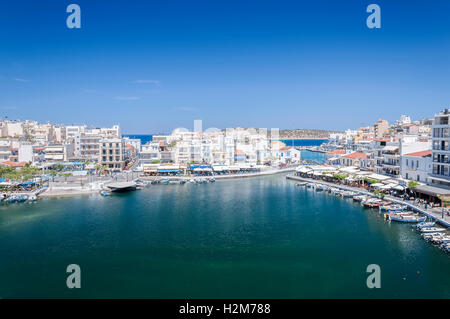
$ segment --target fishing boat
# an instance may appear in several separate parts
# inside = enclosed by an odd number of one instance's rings
[[[167,178],[163,179],[160,179],[159,182],[160,184],[164,184],[165,185],[169,184],[170,180]]]
[[[450,252],[450,243],[446,243],[444,244],[443,244],[439,247],[442,249],[447,252]]]
[[[380,211],[395,212],[401,212],[405,210],[406,208],[406,206],[395,204],[391,204],[390,203],[382,205],[379,207]]]
[[[308,183],[306,186],[309,188],[313,188],[314,186],[314,184],[312,183]]]
[[[295,186],[300,186],[298,187],[302,186],[306,186],[307,182],[298,182],[300,183],[295,183]]]
[[[321,191],[325,190],[325,186],[320,184],[316,184],[315,186],[315,190],[317,191]]]
[[[435,226],[436,222],[422,222],[418,224],[415,226],[419,229],[433,227]]]
[[[366,200],[367,198],[367,196],[363,195],[356,195],[358,196],[353,196],[353,201],[360,202],[362,202]]]
[[[355,192],[349,191],[345,191],[340,194],[342,196],[340,197],[347,198],[353,198],[356,194]]]
[[[449,235],[445,235],[441,233],[437,233],[440,234],[442,234],[442,236],[433,236],[431,240],[434,244],[446,244],[450,243],[450,237]]]
[[[111,196],[111,192],[110,192],[106,190],[101,190],[100,193],[102,196]]]
[[[413,215],[407,214],[400,214],[393,213],[389,214],[389,219],[390,221],[394,221],[408,223],[415,223],[422,222],[426,220],[426,217],[424,216]]]
[[[420,230],[423,233],[432,233],[445,232],[446,230],[445,228],[433,227],[426,227],[428,228],[424,228]]]
[[[29,202],[33,202],[37,201],[37,196],[33,194],[34,195],[29,195],[27,201]]]
[[[444,236],[444,234],[442,233],[422,233],[421,236],[427,241],[434,241],[438,238],[440,238]]]
[[[382,201],[378,199],[374,199],[370,198],[363,202],[363,206],[369,208],[376,208],[380,206],[381,202]]]
[[[212,176],[209,180],[210,183],[214,183],[215,182],[215,178],[213,177]]]

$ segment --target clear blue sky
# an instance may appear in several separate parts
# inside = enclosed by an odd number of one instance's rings
[[[202,119],[205,127],[260,127],[342,129],[371,124],[380,117],[393,121],[403,114],[408,114],[415,119],[432,116],[450,103],[450,1],[377,1],[347,0],[343,1],[223,0],[155,1],[74,0],[70,1],[38,0],[11,1],[2,0],[0,12],[0,115],[12,119],[32,119],[66,124],[111,125],[119,122],[125,133],[146,133],[169,132],[176,127],[193,128],[193,119]],[[82,12],[82,28],[78,30],[66,28],[66,6],[71,3],[80,4]],[[381,6],[381,29],[367,29],[365,22],[367,17],[366,8],[372,2]]]

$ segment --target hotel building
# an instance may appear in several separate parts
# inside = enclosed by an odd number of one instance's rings
[[[450,187],[450,158],[449,160],[450,150],[449,144],[450,138],[450,124],[449,126],[450,109],[444,109],[440,114],[435,115],[434,122],[432,126],[432,171],[430,175],[431,183],[434,185],[444,187]]]

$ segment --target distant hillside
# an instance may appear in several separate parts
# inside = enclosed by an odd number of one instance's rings
[[[340,133],[337,131],[322,130],[314,129],[283,129],[285,130],[280,130],[279,135],[280,133],[280,139],[327,139],[330,133]]]

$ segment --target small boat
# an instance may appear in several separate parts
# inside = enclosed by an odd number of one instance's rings
[[[27,201],[29,202],[33,202],[37,201],[37,196],[33,194],[33,195],[28,196],[28,197]]]
[[[16,195],[12,195],[7,198],[8,203],[14,203],[18,202],[18,196]]]
[[[356,195],[358,196],[353,196],[353,201],[360,202],[362,202],[366,200],[367,198],[367,196],[363,195]]]
[[[314,187],[314,184],[313,183],[309,183],[306,185],[309,189],[310,188]]]
[[[440,248],[447,252],[450,252],[450,243],[445,243],[441,245]]]
[[[422,222],[418,224],[415,226],[419,229],[433,227],[435,226],[436,222]]]
[[[215,178],[213,177],[212,176],[209,180],[210,183],[214,183],[215,182]]]
[[[424,216],[412,215],[400,214],[392,213],[390,214],[389,215],[389,219],[390,221],[394,221],[408,223],[415,223],[422,222],[426,220],[426,217]]]
[[[432,233],[445,232],[446,230],[445,228],[433,227],[426,227],[428,228],[424,228],[420,230],[423,233]]]
[[[170,180],[166,178],[167,179],[160,179],[159,182],[160,184],[164,184],[165,185],[169,184]]]
[[[323,191],[325,190],[325,186],[320,184],[316,184],[315,186],[315,190],[318,191]]]
[[[383,205],[382,205],[378,208],[380,208],[380,211],[395,212],[400,212],[406,209],[406,206],[396,204],[388,203]]]
[[[372,208],[376,208],[380,206],[381,202],[381,200],[377,199],[368,199],[362,203],[364,207]]]
[[[353,198],[356,194],[355,192],[349,191],[345,191],[341,193],[341,197],[344,198]]]
[[[100,194],[103,196],[111,196],[111,192],[104,190],[102,190],[101,192],[100,190]]]
[[[442,234],[442,235],[443,236],[438,236],[432,237],[431,242],[435,243],[436,244],[446,244],[450,243],[450,236],[446,235],[443,235],[442,233],[438,233],[438,234]]]
[[[298,182],[300,183],[295,183],[295,186],[300,186],[298,187],[302,186],[306,186],[307,182]]]

